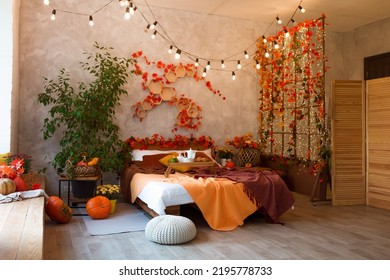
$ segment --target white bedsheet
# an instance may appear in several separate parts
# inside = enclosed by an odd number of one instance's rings
[[[189,194],[182,185],[178,184],[163,182],[152,182],[147,183],[146,185],[139,194],[137,197],[147,204],[150,209],[154,210],[157,214],[161,215],[165,215],[165,209],[169,206],[186,204],[194,202]]]

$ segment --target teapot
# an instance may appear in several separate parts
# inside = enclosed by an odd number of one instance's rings
[[[180,163],[181,162],[193,162],[195,158],[196,154],[196,151],[194,151],[190,148],[189,150],[184,153],[182,153],[177,157]],[[185,155],[186,153],[187,155],[187,156]]]

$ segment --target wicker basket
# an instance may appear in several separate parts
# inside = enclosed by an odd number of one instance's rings
[[[245,166],[246,163],[250,163],[253,166],[259,166],[261,162],[261,153],[259,149],[251,148],[243,148],[239,150],[237,154],[237,162],[239,166]]]
[[[38,175],[39,174],[33,173],[25,173],[20,175],[21,177],[24,181],[28,190],[31,190],[34,183],[37,183]]]
[[[100,168],[97,166],[75,166],[74,168],[74,172],[76,177],[85,177],[96,176],[100,174]]]

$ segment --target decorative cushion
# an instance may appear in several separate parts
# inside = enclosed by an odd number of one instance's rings
[[[158,169],[166,167],[165,165],[160,162],[160,159],[168,155],[168,153],[159,153],[161,154],[149,155],[144,155],[142,158],[142,160],[141,167],[145,168],[149,168]]]
[[[145,228],[145,235],[148,240],[161,244],[168,245],[180,244],[188,242],[195,238],[196,234],[196,229],[195,225],[191,220],[183,216],[165,215],[155,217],[148,222]]]

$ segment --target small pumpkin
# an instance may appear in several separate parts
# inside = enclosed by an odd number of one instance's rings
[[[226,168],[235,168],[236,166],[234,162],[230,160],[228,160],[225,165]]]
[[[16,188],[16,191],[20,192],[25,191],[29,190],[28,189],[28,188],[23,178],[19,176],[16,176],[13,180],[15,184]]]
[[[71,220],[73,215],[72,213],[72,209],[60,198],[56,196],[50,196],[45,206],[45,211],[48,216],[52,221],[63,224],[67,223]]]
[[[110,213],[111,209],[111,204],[108,198],[103,196],[95,196],[87,201],[86,207],[86,211],[89,216],[93,219],[104,219],[108,217]]]
[[[0,194],[5,195],[12,193],[16,191],[16,187],[15,183],[12,179],[6,178],[1,178],[0,181]]]

